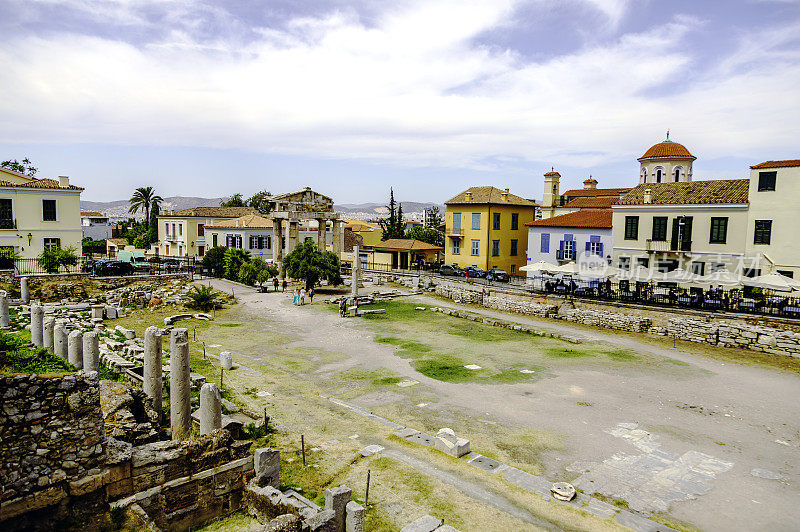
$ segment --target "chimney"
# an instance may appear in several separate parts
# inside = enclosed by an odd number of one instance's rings
[[[651,204],[652,202],[651,191],[652,190],[648,188],[644,190],[643,204]]]
[[[465,201],[472,201],[473,197],[473,195],[471,191],[467,191],[466,193],[465,191]]]
[[[508,201],[509,192],[509,188],[505,188],[504,191],[501,192],[501,199],[506,202]]]
[[[69,182],[69,177],[67,176],[59,176],[59,188],[69,188],[70,183]]]

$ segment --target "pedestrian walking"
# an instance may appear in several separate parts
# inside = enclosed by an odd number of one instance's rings
[[[301,288],[299,294],[300,301],[300,305],[304,305],[304,302],[306,294],[306,290],[303,288]]]
[[[274,291],[277,293],[278,292],[279,282],[277,277],[274,277],[273,282],[274,287]]]
[[[285,292],[287,288],[288,284],[286,279],[285,278],[282,282],[282,292]]]
[[[293,293],[293,299],[292,301],[294,305],[298,305],[299,303],[299,292],[296,288]]]
[[[313,287],[308,291],[309,300],[310,304],[313,304],[313,298],[315,294],[315,291]]]
[[[339,309],[340,317],[345,317],[345,311],[346,305],[345,298],[341,298],[339,302]]]

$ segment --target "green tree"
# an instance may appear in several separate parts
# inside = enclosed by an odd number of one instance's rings
[[[158,227],[157,218],[160,212],[160,205],[157,203],[151,206],[150,218],[147,230],[149,244],[158,243]]]
[[[393,189],[390,188],[390,198],[389,205],[386,206],[389,211],[388,217],[379,221],[382,231],[382,240],[386,240],[396,238],[404,238],[404,225],[402,219],[402,204],[398,207],[393,194]]]
[[[337,255],[330,251],[322,251],[312,239],[306,239],[303,243],[295,247],[293,251],[284,257],[283,264],[286,274],[291,278],[305,280],[307,290],[312,288],[321,280],[327,280],[330,284],[337,285],[342,284],[340,263]]]
[[[268,191],[264,190],[256,193],[246,200],[246,205],[255,209],[262,214],[268,214],[271,210],[271,204],[272,194]]]
[[[130,204],[129,213],[137,213],[140,209],[145,211],[145,228],[150,221],[150,211],[154,204],[157,205],[163,202],[163,198],[155,194],[153,187],[147,186],[149,187],[141,187],[136,189],[129,201]]]
[[[246,262],[239,267],[238,278],[239,282],[249,285],[254,285],[257,283],[260,287],[271,278],[277,276],[278,270],[276,266],[268,264],[260,258],[253,258],[248,262]]]
[[[220,206],[225,207],[243,207],[247,206],[244,201],[241,193],[236,193],[226,200],[220,202]]]
[[[427,227],[435,229],[439,231],[444,232],[445,228],[445,222],[443,217],[438,206],[433,206],[427,210],[426,214],[428,226]]]
[[[213,277],[222,277],[224,273],[225,261],[225,255],[227,248],[223,246],[216,246],[207,250],[202,260],[203,267],[207,274]]]
[[[15,159],[13,160],[7,160],[0,163],[0,167],[7,168],[30,177],[34,177],[38,170],[37,168],[33,166],[32,162],[26,157],[20,162]]]
[[[414,227],[406,232],[406,239],[414,239],[434,245],[444,247],[444,233],[432,228],[418,227]]]
[[[228,248],[225,253],[224,258],[224,274],[225,278],[235,281],[238,280],[240,267],[245,263],[250,262],[250,255],[246,250],[237,248]]]
[[[190,301],[187,306],[205,311],[211,310],[213,308],[221,306],[221,294],[210,287],[206,286],[198,286],[196,285],[186,294]]]
[[[52,247],[44,250],[36,259],[37,265],[48,273],[57,273],[61,266],[67,267],[76,265],[78,261],[78,256],[74,247],[63,248],[57,247]]]

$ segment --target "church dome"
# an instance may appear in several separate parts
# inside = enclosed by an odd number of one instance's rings
[[[663,159],[683,159],[694,160],[697,158],[691,154],[686,147],[679,143],[668,140],[665,140],[649,148],[642,157],[637,160],[641,161],[654,158]]]

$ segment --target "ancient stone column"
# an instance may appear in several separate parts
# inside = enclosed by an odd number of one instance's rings
[[[39,304],[31,305],[30,312],[31,324],[30,322],[31,342],[37,347],[43,347],[43,326],[44,310]]]
[[[54,334],[55,318],[51,316],[46,316],[43,321],[43,347],[49,349],[53,352],[55,352],[54,347]]]
[[[77,330],[74,330],[68,334],[68,362],[77,369],[83,369],[83,335],[81,331]]]
[[[273,218],[272,254],[273,262],[279,266],[280,272],[280,277],[285,277],[284,269],[282,264],[283,254],[282,232],[281,219],[277,218]]]
[[[9,306],[7,294],[5,291],[0,291],[0,328],[7,328],[10,326],[9,311]]]
[[[60,323],[56,323],[54,326],[54,352],[64,360],[68,360],[68,332],[64,325]]]
[[[295,248],[298,242],[299,234],[298,225],[298,221],[288,221],[288,232],[286,242],[286,253],[288,254],[292,252]]]
[[[345,528],[346,505],[351,499],[352,490],[344,485],[339,487],[329,488],[325,490],[325,510],[333,510],[335,513],[335,521],[334,530],[337,532],[344,532]]]
[[[338,220],[332,220],[332,243],[333,251],[339,258],[342,250],[342,222]]]
[[[326,221],[323,217],[317,220],[319,225],[317,235],[317,244],[319,248],[323,251],[327,248],[325,247],[326,237]]]
[[[359,253],[359,246],[357,245],[353,247],[353,258],[351,279],[352,281],[352,287],[351,289],[353,298],[358,296],[358,286],[360,278],[361,263]]]
[[[210,433],[214,430],[221,428],[221,396],[220,391],[216,384],[212,383],[206,383],[201,387],[200,394],[200,435],[205,435]]]
[[[152,399],[156,408],[160,413],[163,402],[162,348],[162,336],[160,328],[156,326],[150,326],[145,330],[144,337],[144,347],[143,390],[146,395]]]
[[[225,370],[229,370],[233,369],[232,353],[228,351],[222,351],[219,358],[221,367]]]
[[[345,532],[365,532],[365,508],[361,505],[354,501],[351,501],[346,504],[346,513]]]
[[[21,300],[26,304],[30,303],[30,298],[28,281],[28,277],[20,277],[20,286]]]
[[[91,331],[83,334],[83,351],[82,355],[83,359],[83,368],[85,372],[95,371],[99,371],[99,337],[97,332]]]
[[[184,328],[176,328],[171,331],[170,344],[170,415],[172,440],[187,440],[191,433],[191,405],[188,330]]]

